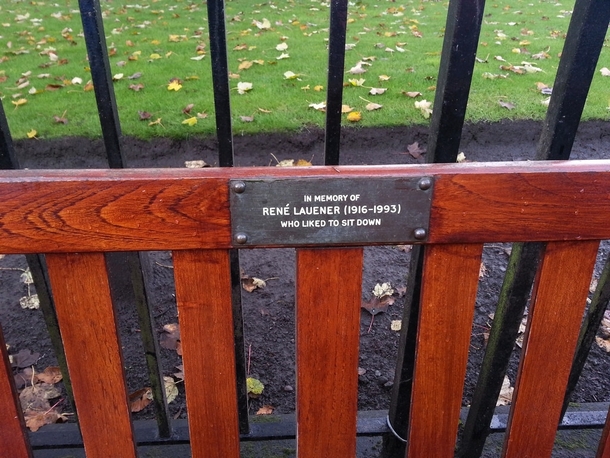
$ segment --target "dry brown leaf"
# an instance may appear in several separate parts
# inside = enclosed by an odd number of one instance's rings
[[[139,119],[142,120],[147,120],[151,118],[152,116],[152,114],[146,111],[138,111]]]
[[[172,377],[164,376],[164,383],[166,398],[168,404],[174,401],[179,394],[178,389],[175,382]]]
[[[136,413],[134,412],[139,412],[148,406],[152,402],[153,398],[152,389],[148,386],[129,395],[130,411]]]
[[[36,379],[42,382],[49,384],[55,384],[62,380],[62,375],[59,367],[53,366],[49,366],[41,373],[36,373]]]
[[[170,323],[163,326],[163,331],[160,337],[160,345],[164,348],[172,350],[177,350],[180,339],[180,328],[178,324],[174,323]]]
[[[53,384],[40,383],[35,385],[24,388],[19,395],[21,406],[24,411],[28,409],[33,410],[46,410],[50,408],[49,400],[60,397],[61,393]]]
[[[248,292],[252,292],[257,289],[261,289],[266,287],[266,282],[263,280],[259,278],[253,277],[245,277],[247,278],[242,278],[242,288]]]
[[[505,375],[503,382],[501,390],[497,401],[495,406],[501,406],[508,405],[512,402],[512,398],[514,390],[514,388],[510,386],[510,382],[509,378]]]
[[[66,414],[62,414],[58,412],[54,409],[47,409],[42,411],[28,410],[24,411],[24,417],[26,426],[33,432],[35,432],[43,426],[48,424],[52,424],[60,422],[64,422],[68,420]]]
[[[173,375],[177,378],[183,380],[184,380],[184,367],[183,365],[179,365],[175,367],[177,368],[179,372],[175,372]]]
[[[134,92],[138,92],[145,87],[144,86],[144,85],[140,83],[136,83],[138,84],[131,84],[127,87],[131,90],[136,91]]]
[[[395,300],[392,296],[384,296],[381,298],[376,297],[378,296],[374,296],[368,301],[363,301],[361,307],[368,311],[373,316],[387,311],[388,306],[394,304]]]
[[[369,111],[372,111],[380,109],[384,106],[383,105],[371,102],[367,104],[365,108]]]
[[[407,153],[416,159],[420,158],[422,154],[425,154],[426,150],[422,149],[419,145],[417,141],[407,146]]]
[[[12,367],[23,368],[33,365],[39,360],[40,354],[38,353],[34,353],[30,350],[26,349],[21,349],[17,354],[11,355],[11,363]]]
[[[256,411],[256,415],[268,415],[272,414],[275,408],[272,406],[268,405],[264,405]]]
[[[608,353],[610,353],[610,340],[604,339],[600,337],[596,336],[595,339],[597,344],[600,348],[604,350]]]
[[[401,93],[407,96],[407,97],[414,98],[422,95],[422,93],[421,92],[409,91],[404,91]]]

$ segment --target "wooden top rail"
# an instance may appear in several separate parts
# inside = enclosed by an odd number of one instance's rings
[[[332,178],[338,180],[350,178],[432,177],[434,181],[428,243],[449,243],[457,241],[464,243],[603,239],[610,238],[610,225],[603,223],[610,219],[610,161],[481,163],[403,166],[279,168],[214,168],[199,170],[176,169],[0,171],[0,253],[22,253],[88,251],[128,251],[232,248],[229,191],[229,179],[258,179],[263,180]],[[279,242],[265,246],[282,246]]]

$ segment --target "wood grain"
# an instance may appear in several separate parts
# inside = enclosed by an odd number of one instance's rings
[[[426,164],[406,166],[279,168],[231,168],[194,170],[180,169],[164,169],[32,171],[0,171],[0,253],[11,253],[208,249],[232,247],[230,221],[228,184],[230,179],[255,179],[262,180],[308,178],[324,179],[403,177],[431,176],[435,181],[428,241],[436,243],[599,239],[610,238],[610,225],[604,224],[610,216],[610,160],[603,161],[525,162],[482,164]]]
[[[356,452],[356,432],[358,377],[358,361],[360,321],[362,265],[362,249],[299,249],[297,253],[297,300],[296,344],[297,380],[297,456],[302,457],[354,457]]]
[[[72,254],[49,254],[46,259],[68,366],[87,458],[104,458],[112,456],[127,458],[136,456],[127,392],[123,368],[123,360],[106,270],[105,258],[102,253]]]
[[[33,456],[30,448],[24,423],[19,399],[13,381],[13,371],[9,361],[5,341],[0,327],[0,457],[23,458],[30,458]]]
[[[411,408],[411,421],[408,433],[408,454],[409,458],[453,457],[454,454],[469,347],[482,251],[482,244],[462,245],[434,245],[426,248],[424,263],[422,293]]]
[[[537,457],[550,457],[561,413],[562,405],[583,315],[599,244],[595,241],[579,242],[552,242],[547,245],[534,287],[528,318],[523,350],[515,388],[503,455],[508,458]]]
[[[191,251],[177,251],[173,253],[177,303],[180,326],[192,456],[196,458],[238,458],[240,454],[235,363],[231,295],[229,252],[221,250]]]

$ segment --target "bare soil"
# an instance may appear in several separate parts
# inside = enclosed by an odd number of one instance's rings
[[[275,406],[277,413],[293,412],[295,403],[294,348],[294,250],[286,249],[263,250],[241,250],[240,256],[243,273],[267,280],[267,287],[250,293],[242,291],[245,334],[245,350],[250,376],[260,379],[266,387],[262,396],[251,402],[250,410],[253,414],[263,404]],[[390,329],[391,322],[402,318],[404,298],[398,296],[387,312],[376,315],[372,326],[370,313],[362,309],[360,329],[360,374],[359,408],[363,410],[388,408],[400,333]],[[57,363],[39,310],[23,310],[18,302],[28,289],[20,280],[20,269],[27,268],[22,256],[6,256],[0,260],[0,317],[6,340],[14,354],[24,348],[40,354],[35,366],[39,370]],[[541,125],[534,122],[523,121],[465,126],[461,149],[471,161],[511,161],[533,159]],[[345,129],[342,140],[342,164],[385,164],[425,162],[425,157],[415,159],[406,153],[407,145],[417,141],[425,149],[428,130],[422,126],[385,129]],[[318,129],[303,129],[300,133],[250,136],[236,135],[234,139],[236,166],[275,165],[275,159],[313,159],[313,164],[320,164],[323,156],[324,133]],[[484,334],[489,328],[508,258],[509,245],[495,244],[486,246],[483,259],[486,271],[480,280],[463,403],[469,405],[484,350]],[[16,145],[21,164],[28,168],[102,168],[106,166],[102,141],[79,138],[18,141]],[[179,141],[163,138],[146,141],[125,137],[124,146],[129,167],[183,167],[186,160],[203,160],[212,165],[216,164],[216,141],[206,138],[194,138]],[[128,282],[120,275],[113,275],[113,288],[117,307],[129,389],[134,391],[148,385],[138,323]],[[405,287],[410,251],[397,247],[366,248],[362,300],[369,300],[376,283],[390,282],[394,288]],[[149,287],[156,331],[160,333],[164,324],[177,322],[170,253],[152,253],[149,257],[152,271]],[[573,398],[574,402],[610,401],[610,356],[595,345]],[[602,122],[582,123],[572,154],[573,159],[609,158],[610,154],[610,124]],[[181,360],[174,351],[162,349],[164,374],[171,375]],[[181,394],[171,407],[175,417],[185,417],[183,388]],[[439,345],[451,345],[451,329],[438,329]],[[520,349],[516,347],[509,372],[510,379],[514,384]],[[605,243],[600,251],[596,277],[609,250]],[[153,415],[149,407],[135,417],[142,418]]]

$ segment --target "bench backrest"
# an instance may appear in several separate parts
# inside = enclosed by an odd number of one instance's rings
[[[409,429],[399,433],[408,439],[408,457],[448,457],[454,454],[483,244],[488,242],[547,241],[537,276],[504,450],[504,457],[550,456],[599,243],[610,236],[610,161],[576,161],[539,163],[471,164],[369,167],[250,168],[187,170],[5,171],[0,173],[0,253],[45,253],[87,457],[137,456],[104,252],[172,250],[183,357],[192,457],[239,457],[239,443],[230,290],[229,249],[252,246],[297,247],[296,270],[297,453],[299,457],[355,457],[358,373],[358,351],[363,245],[412,242],[426,244],[417,350]],[[0,376],[0,456],[25,457],[31,456],[4,343],[0,342],[2,369]],[[313,216],[299,216],[301,206],[318,208]],[[282,227],[281,221],[299,221],[299,229]],[[325,221],[324,226],[305,227],[304,221]],[[346,222],[368,219],[366,226]]]

